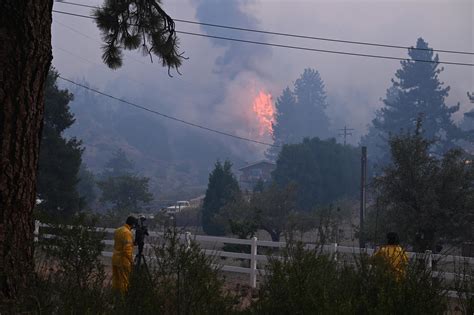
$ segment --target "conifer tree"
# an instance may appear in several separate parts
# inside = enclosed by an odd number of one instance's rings
[[[374,127],[382,138],[388,140],[390,134],[395,135],[404,132],[414,132],[417,118],[421,114],[423,118],[423,131],[426,138],[433,140],[437,140],[435,145],[432,149],[438,153],[442,153],[456,146],[456,141],[466,138],[466,134],[454,124],[451,116],[459,110],[459,104],[448,108],[445,102],[450,90],[449,86],[444,87],[438,76],[444,70],[437,65],[438,57],[423,39],[418,38],[416,48],[410,48],[408,52],[410,59],[405,61],[401,61],[401,68],[395,72],[395,79],[392,79],[392,87],[387,90],[387,96],[383,101],[384,105],[372,123]],[[386,145],[384,151],[389,152],[388,145]],[[419,60],[431,61],[424,62]]]
[[[281,96],[277,98],[275,105],[276,109],[275,118],[275,122],[272,123],[273,137],[275,147],[271,147],[267,152],[266,156],[272,160],[276,160],[277,157],[280,150],[277,146],[281,146],[286,143],[292,143],[297,142],[292,133],[291,129],[294,125],[296,105],[296,98],[288,86],[283,92]]]
[[[282,145],[301,142],[306,137],[314,137],[325,138],[329,136],[329,120],[325,112],[328,105],[327,103],[324,83],[318,71],[307,68],[300,77],[295,81],[293,92],[288,86],[283,92],[276,102],[276,118],[273,124],[273,136],[274,144],[281,147]],[[267,157],[275,161],[280,149],[280,147],[273,147],[266,152]]]
[[[51,33],[53,1],[13,0],[0,1],[0,56],[0,78],[2,78],[0,92],[0,172],[0,200],[3,212],[0,233],[0,294],[15,301],[23,291],[31,286],[31,276],[34,264],[33,257],[33,233],[34,229],[33,212],[37,193],[36,189],[40,142],[44,109],[44,88],[52,58]],[[100,10],[96,11],[96,21],[102,32],[104,43],[104,61],[110,68],[116,68],[122,65],[122,49],[141,49],[149,54],[157,56],[168,69],[179,67],[183,58],[178,51],[178,43],[173,21],[162,8],[159,0],[121,1],[106,0]],[[4,246],[4,244],[15,244],[15,246]]]
[[[82,208],[84,201],[80,197],[77,190],[79,168],[80,168],[82,160],[81,158],[83,150],[81,147],[81,142],[75,138],[66,139],[62,133],[74,123],[74,116],[70,111],[68,103],[72,100],[73,96],[66,90],[59,89],[56,83],[59,73],[52,68],[48,75],[45,88],[45,109],[40,152],[37,188],[37,192],[38,196],[41,201],[39,208],[54,217],[67,217],[77,212]]]
[[[306,68],[300,78],[295,81],[294,88],[294,93],[297,99],[297,104],[298,112],[296,124],[300,127],[295,130],[296,137],[300,141],[306,137],[318,137],[322,139],[329,137],[329,119],[324,110],[328,107],[326,93],[324,83],[318,71],[310,68]]]
[[[225,235],[225,227],[218,224],[215,220],[216,215],[218,214],[222,207],[231,202],[235,201],[238,197],[240,193],[240,189],[237,181],[231,169],[232,165],[230,161],[226,160],[223,165],[220,161],[216,162],[214,170],[209,174],[209,181],[204,200],[202,210],[202,227],[205,232],[210,235]]]

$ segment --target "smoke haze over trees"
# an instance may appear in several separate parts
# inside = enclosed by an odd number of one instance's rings
[[[442,153],[455,147],[457,141],[468,138],[466,134],[453,122],[453,116],[460,108],[460,104],[450,107],[445,104],[450,88],[449,86],[443,87],[443,82],[440,81],[439,76],[443,69],[438,64],[422,62],[415,60],[427,60],[438,61],[439,57],[430,50],[427,42],[419,37],[415,47],[424,50],[409,49],[408,53],[411,60],[401,62],[401,67],[395,74],[396,79],[392,79],[392,86],[387,91],[386,97],[383,101],[384,105],[376,114],[376,118],[372,122],[374,130],[369,129],[369,135],[363,139],[362,143],[369,146],[371,152],[373,147],[375,153],[381,149],[381,154],[378,158],[387,161],[386,156],[389,150],[387,141],[390,134],[395,135],[401,132],[414,132],[417,117],[421,114],[423,118],[424,136],[432,140],[437,140],[432,149],[438,153]]]
[[[182,36],[181,47],[191,59],[182,66],[183,76],[176,76],[172,79],[157,72],[154,67],[143,66],[132,60],[132,66],[124,65],[126,75],[118,74],[114,79],[105,74],[97,75],[96,69],[85,71],[89,66],[78,60],[82,65],[81,71],[70,68],[71,56],[66,56],[62,51],[57,51],[56,61],[75,74],[84,75],[94,85],[110,93],[170,114],[247,137],[260,138],[255,131],[255,114],[251,111],[253,91],[264,87],[272,94],[274,102],[283,89],[301,74],[302,69],[308,67],[317,68],[327,87],[327,103],[331,104],[325,111],[332,124],[329,136],[337,136],[337,129],[346,126],[357,129],[347,139],[349,143],[357,144],[360,137],[366,133],[365,126],[373,117],[374,109],[381,105],[376,100],[381,96],[397,66],[397,62],[365,60],[303,53],[213,39],[204,39]],[[73,107],[83,110],[84,116],[76,113],[77,120],[87,116],[82,122],[90,125],[81,130],[79,126],[69,133],[83,139],[85,147],[92,147],[85,152],[84,159],[94,172],[101,172],[104,163],[117,148],[122,148],[132,157],[141,173],[151,178],[163,179],[150,184],[154,193],[166,199],[175,199],[185,194],[184,199],[198,195],[205,189],[207,177],[216,159],[229,159],[238,167],[262,157],[266,147],[252,145],[191,129],[127,108],[101,97],[91,96],[95,102]],[[270,2],[193,0],[165,3],[173,15],[210,23],[241,26],[259,29],[285,30],[290,26],[277,23],[273,16],[278,16],[280,21],[284,20],[282,8],[289,9],[288,3],[277,6]],[[259,41],[277,41],[272,37],[259,34],[226,32],[226,30],[202,26],[191,27],[184,24],[177,24],[184,29],[218,36],[225,35]],[[306,12],[314,12],[310,20],[320,27],[315,31],[297,27],[288,29],[295,33],[315,34],[330,27],[322,22],[321,13],[308,10],[310,3],[298,3],[290,7],[307,20]],[[449,103],[456,104],[459,87],[456,74],[463,75],[464,70],[455,68],[441,73],[442,79],[453,86]],[[423,25],[423,32],[433,45],[440,46],[440,41],[427,20]],[[58,42],[66,33],[80,41],[85,39],[60,26],[55,25]],[[402,43],[409,44],[415,37],[411,34],[397,39]],[[70,25],[76,28],[87,22],[80,20]],[[372,27],[367,36],[379,33]],[[376,149],[370,146],[369,155],[375,154]],[[317,4],[331,10],[333,5]],[[331,29],[331,33],[338,34],[343,30]],[[387,38],[374,35],[380,42]],[[420,8],[412,6],[413,12],[419,12]],[[104,118],[99,119],[97,114],[102,111]],[[104,129],[93,134],[94,128]],[[267,135],[267,142],[271,142],[271,136]],[[107,83],[100,85],[107,76]],[[298,25],[298,21],[292,21],[292,25]],[[401,49],[400,56],[406,55]],[[465,99],[465,89],[461,95]],[[187,46],[193,48],[192,54]],[[78,95],[75,102],[80,102]],[[60,22],[64,17],[58,16]]]
[[[304,137],[318,137],[325,140],[330,134],[330,123],[325,111],[328,105],[324,83],[318,71],[308,67],[295,82],[293,90],[286,88],[276,102],[276,110],[275,121],[273,124],[273,136],[274,144],[278,146],[300,142]],[[279,148],[273,147],[267,151],[267,155],[274,160],[277,158]]]

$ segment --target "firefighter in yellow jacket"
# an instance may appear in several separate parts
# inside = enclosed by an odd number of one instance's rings
[[[122,227],[116,229],[114,233],[114,249],[112,259],[112,289],[119,292],[123,295],[128,290],[129,278],[133,265],[133,245],[134,247],[132,229],[137,225],[137,219],[129,215],[125,223]]]
[[[393,232],[389,232],[387,235],[387,245],[382,246],[375,252],[374,256],[375,260],[383,259],[394,273],[397,280],[400,280],[405,274],[406,268],[408,264],[408,257],[405,251],[399,244],[399,238],[397,234]]]

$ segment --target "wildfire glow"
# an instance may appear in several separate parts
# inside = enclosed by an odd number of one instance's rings
[[[275,108],[274,107],[271,94],[260,91],[253,101],[253,111],[257,114],[257,118],[259,122],[259,134],[264,135],[265,133],[272,134],[272,124],[274,121]]]

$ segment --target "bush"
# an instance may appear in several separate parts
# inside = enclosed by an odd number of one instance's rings
[[[180,236],[176,228],[168,228],[161,240],[155,244],[150,252],[150,257],[147,261],[148,271],[142,266],[139,270],[135,269],[131,277],[130,287],[121,307],[116,308],[120,313],[129,314],[227,314],[232,312],[235,301],[232,296],[224,291],[223,282],[218,275],[219,269],[214,265],[215,259],[204,254],[196,243],[192,241],[189,246],[180,240]]]
[[[466,261],[461,263],[457,266],[455,266],[455,270],[458,275],[454,278],[454,289],[458,292],[459,304],[463,314],[474,314],[474,268]]]
[[[56,237],[43,240],[40,244],[38,256],[43,253],[41,260],[37,262],[38,281],[36,291],[39,307],[44,312],[48,313],[73,314],[104,313],[110,305],[109,289],[106,285],[106,274],[100,257],[104,246],[102,242],[104,233],[94,231],[95,221],[84,215],[79,215],[73,219],[70,225],[58,224],[52,224],[50,229]]]
[[[268,267],[268,272],[259,294],[259,299],[251,306],[251,312],[257,314],[407,314],[442,314],[446,309],[446,302],[440,281],[432,281],[432,274],[421,266],[413,263],[407,268],[405,278],[397,280],[384,264],[374,264],[368,256],[354,257],[356,264],[336,264],[331,255],[321,255],[316,251],[304,249],[302,243],[296,243],[288,246],[280,258],[271,258]]]

